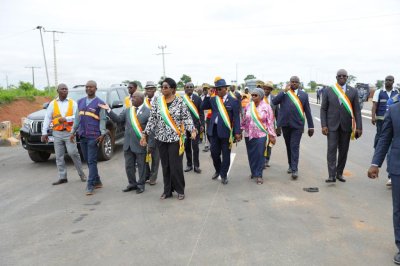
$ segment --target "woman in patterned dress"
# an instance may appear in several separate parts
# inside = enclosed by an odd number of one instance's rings
[[[161,199],[172,197],[172,192],[175,191],[178,193],[178,199],[183,200],[185,196],[184,192],[185,184],[182,159],[183,155],[181,148],[182,138],[186,130],[192,132],[191,136],[193,140],[197,133],[192,120],[190,113],[181,97],[175,95],[177,86],[176,82],[171,78],[167,78],[163,81],[161,89],[162,95],[159,97],[157,103],[152,106],[150,117],[146,127],[142,133],[141,145],[147,145],[147,138],[150,132],[154,132],[157,145],[158,145],[163,173],[164,191],[160,198]]]

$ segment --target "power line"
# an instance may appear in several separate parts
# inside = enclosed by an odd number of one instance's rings
[[[57,68],[56,45],[56,41],[59,41],[55,39],[55,34],[58,33],[62,34],[65,33],[65,32],[53,30],[52,31],[46,30],[44,28],[44,32],[51,32],[53,36],[53,44],[54,62],[54,69],[55,87],[59,86],[58,85],[58,77]]]

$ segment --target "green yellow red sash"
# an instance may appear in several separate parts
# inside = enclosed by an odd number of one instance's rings
[[[151,105],[150,101],[148,97],[146,97],[144,101],[144,102],[147,108],[148,107],[150,109],[151,109]]]
[[[221,97],[217,96],[218,97],[215,97],[217,105],[218,110],[226,127],[230,130],[230,139],[229,137],[230,148],[232,147],[233,139],[233,130],[231,122],[228,114],[224,104]]]
[[[182,155],[184,151],[185,133],[184,135],[183,123],[181,126],[181,131],[178,127],[175,122],[172,118],[169,112],[167,104],[165,98],[165,96],[162,96],[158,98],[158,102],[160,110],[161,115],[163,119],[167,126],[168,126],[178,135],[180,148],[179,149],[179,155]]]
[[[355,137],[355,133],[356,127],[355,118],[352,105],[349,99],[345,93],[344,92],[341,86],[337,83],[332,86],[331,87],[334,92],[342,103],[345,108],[351,117],[352,119],[352,133],[351,138],[353,141]]]
[[[137,117],[137,115],[135,109],[138,108],[133,106],[129,108],[130,119],[131,125],[138,139],[140,140],[142,136],[142,129]]]
[[[266,142],[265,144],[266,148],[264,154],[264,156],[267,156],[267,146],[269,143],[269,135],[268,131],[261,121],[261,118],[256,108],[256,106],[254,102],[252,101],[250,104],[250,111],[251,117],[253,121],[256,125],[262,132],[266,133]]]
[[[293,91],[294,90],[290,90],[287,92],[287,96],[288,94],[290,100],[292,101],[296,108],[299,114],[302,121],[304,122],[305,120],[304,113],[304,109],[302,104],[299,98]]]
[[[185,94],[182,98],[184,102],[187,106],[193,115],[198,119],[200,119],[199,112],[193,101],[189,98],[189,96]]]

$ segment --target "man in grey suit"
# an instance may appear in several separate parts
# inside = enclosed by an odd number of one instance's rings
[[[327,160],[329,177],[326,181],[328,183],[336,182],[336,179],[343,182],[347,181],[343,178],[343,173],[347,159],[349,145],[353,130],[354,130],[354,136],[356,139],[362,136],[362,123],[361,112],[359,103],[357,90],[346,84],[348,76],[346,70],[340,69],[337,73],[336,78],[337,82],[333,87],[328,87],[322,95],[322,100],[320,114],[322,133],[327,136],[328,142]],[[343,99],[339,95],[343,95]],[[355,126],[353,120],[354,118]]]
[[[400,158],[400,103],[398,102],[391,105],[386,114],[383,122],[381,134],[379,137],[375,150],[371,165],[368,171],[368,177],[374,179],[378,177],[379,171],[379,167],[381,167],[390,147],[391,147],[391,151],[388,157],[388,169],[392,182],[392,191],[393,213],[393,222],[395,239],[395,243],[399,251],[394,257],[394,263],[400,264]]]
[[[146,147],[140,146],[141,130],[146,127],[150,114],[150,109],[144,105],[144,94],[140,92],[136,92],[132,94],[132,107],[124,110],[119,116],[113,112],[107,104],[99,105],[101,108],[106,109],[111,119],[116,122],[125,124],[125,130],[123,150],[124,150],[125,166],[129,184],[123,191],[124,192],[135,190],[137,194],[144,192],[145,186],[145,172],[146,156],[147,152]],[[152,148],[155,144],[153,140],[149,138],[148,146]],[[135,166],[137,162],[138,168],[138,182],[136,178],[136,171]]]

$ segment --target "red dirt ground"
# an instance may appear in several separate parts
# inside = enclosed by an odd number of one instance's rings
[[[0,105],[0,121],[11,121],[13,127],[21,127],[21,117],[25,117],[29,114],[42,108],[43,103],[50,101],[51,99],[50,97],[36,96],[34,101],[30,101],[25,99],[20,99],[7,104]]]

